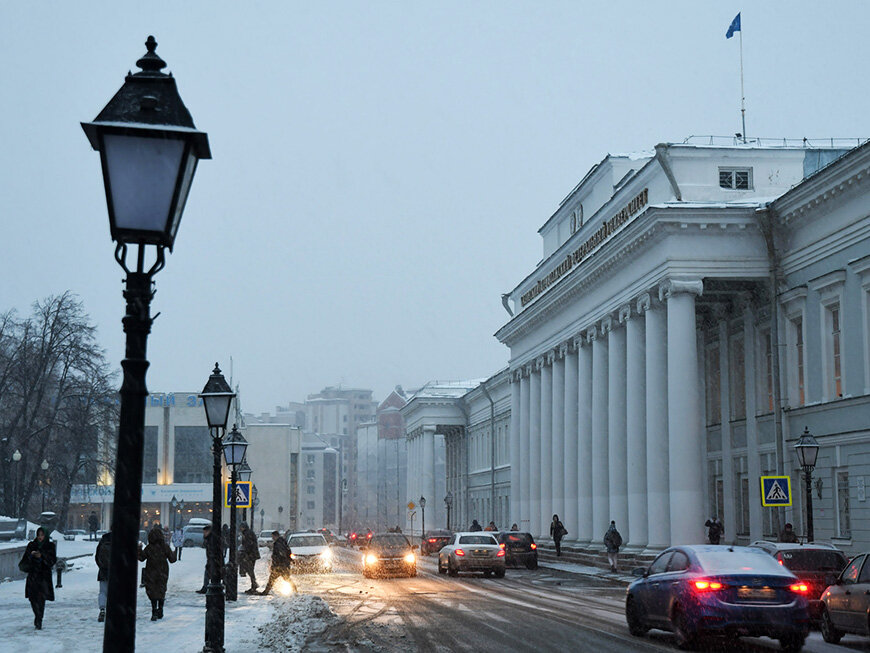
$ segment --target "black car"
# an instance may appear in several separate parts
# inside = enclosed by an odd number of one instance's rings
[[[363,560],[363,574],[367,579],[376,576],[399,575],[417,576],[416,557],[414,550],[418,547],[412,546],[405,535],[396,533],[373,534],[368,544],[362,546]]]
[[[453,532],[448,530],[430,530],[423,536],[420,551],[421,555],[426,556],[432,553],[436,553],[452,539]]]
[[[810,543],[806,544],[763,541],[752,542],[751,547],[763,549],[775,558],[779,563],[787,568],[808,586],[808,598],[811,618],[820,619],[822,612],[821,598],[826,588],[835,583],[841,572],[848,563],[846,556],[832,545],[821,543]]]
[[[537,546],[531,534],[524,532],[510,531],[495,533],[496,538],[506,552],[506,566],[524,566],[530,569],[536,569],[538,566]]]

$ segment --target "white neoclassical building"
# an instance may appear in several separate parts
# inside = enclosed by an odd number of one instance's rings
[[[816,508],[816,535],[839,536],[843,547],[870,537],[856,535],[856,510],[862,509],[865,466],[859,454],[870,445],[870,342],[868,338],[870,271],[870,150],[779,143],[702,143],[662,144],[647,153],[608,156],[592,168],[539,230],[543,243],[543,260],[509,294],[513,317],[495,335],[511,349],[510,479],[512,520],[539,536],[546,535],[552,514],[559,513],[573,540],[598,544],[611,520],[615,520],[630,548],[654,549],[677,543],[704,541],[704,521],[715,512],[724,519],[727,542],[774,536],[784,519],[802,527],[800,483],[791,447],[806,425],[822,444],[817,476],[823,479]],[[790,510],[761,508],[760,476],[767,473],[791,474],[796,503]]]

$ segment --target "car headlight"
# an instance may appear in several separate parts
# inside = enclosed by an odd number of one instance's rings
[[[332,551],[328,549],[325,549],[322,553],[321,551],[320,557],[324,560],[330,560],[332,557]]]
[[[373,565],[377,563],[378,562],[378,558],[373,554],[369,554],[365,556],[365,563],[369,565]]]
[[[415,555],[412,553],[408,553],[408,554],[404,556],[404,561],[409,564],[411,564],[415,563]]]
[[[296,555],[296,554],[291,553],[290,556],[291,559],[295,560],[297,556]]]

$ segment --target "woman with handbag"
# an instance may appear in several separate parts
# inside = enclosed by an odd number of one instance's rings
[[[34,615],[34,625],[37,630],[41,630],[46,600],[54,601],[52,572],[56,563],[56,545],[48,538],[44,528],[38,527],[35,540],[28,543],[23,557],[19,564],[19,569],[27,574],[25,589],[25,595],[30,601]]]

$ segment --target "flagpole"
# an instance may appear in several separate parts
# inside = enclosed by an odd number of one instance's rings
[[[742,23],[739,30],[740,46],[740,70],[741,92],[741,109],[743,142],[746,143],[747,133],[746,135],[745,112],[745,101],[744,84],[743,65],[742,42]]]

